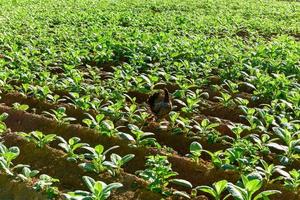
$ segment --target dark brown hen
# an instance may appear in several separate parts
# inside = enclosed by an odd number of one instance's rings
[[[169,113],[172,109],[172,104],[169,92],[165,87],[164,89],[157,92],[150,96],[148,100],[148,103],[152,112],[156,117],[160,119],[165,117],[165,116],[169,114]]]

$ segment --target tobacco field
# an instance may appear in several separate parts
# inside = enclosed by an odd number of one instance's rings
[[[106,200],[186,200],[300,200],[300,2],[275,0],[44,0],[0,0],[0,200]]]

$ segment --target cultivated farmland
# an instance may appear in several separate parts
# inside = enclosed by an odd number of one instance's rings
[[[300,200],[300,3],[295,1],[256,0],[49,0],[0,0],[0,199],[15,200],[49,199],[92,200],[158,200],[162,199],[229,200]]]

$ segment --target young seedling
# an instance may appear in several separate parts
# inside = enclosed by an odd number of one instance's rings
[[[60,124],[69,124],[71,122],[76,120],[76,119],[72,117],[68,117],[66,113],[66,108],[64,107],[59,107],[57,110],[51,109],[51,112],[45,111],[42,112],[45,114],[45,115],[50,117],[56,121]]]
[[[105,115],[103,114],[97,114],[95,118],[91,115],[87,113],[85,114],[88,115],[89,118],[83,119],[83,123],[85,123],[88,127],[93,129],[100,133],[101,134],[111,137],[116,135],[117,133],[118,135],[118,128],[119,127],[115,128],[114,124],[111,120],[105,119],[104,120]]]
[[[78,159],[80,160],[84,159],[84,155],[82,154],[77,154],[75,151],[84,147],[89,147],[89,144],[85,143],[80,143],[81,139],[77,137],[73,137],[71,138],[67,141],[63,138],[59,136],[56,138],[58,139],[62,142],[57,145],[60,146],[68,155],[68,156],[67,160],[70,161],[76,162]]]
[[[217,100],[225,107],[231,107],[235,105],[235,101],[234,103],[232,96],[230,94],[223,92],[221,92],[221,97],[217,96],[216,96],[213,98]]]
[[[221,200],[221,196],[223,192],[227,187],[228,181],[224,180],[223,180],[213,183],[212,187],[208,186],[199,186],[194,189],[199,190],[206,193],[210,194],[214,199],[215,200]]]
[[[13,108],[17,110],[25,111],[29,109],[29,106],[25,104],[21,104],[17,102],[13,103]]]
[[[73,192],[69,192],[66,194],[63,195],[69,200],[81,199],[92,200],[105,200],[109,198],[111,194],[112,190],[118,189],[119,188],[124,186],[120,183],[112,183],[107,185],[107,184],[101,181],[96,181],[92,178],[87,176],[83,176],[83,180],[86,186],[88,187],[89,191],[87,191],[77,190]]]
[[[256,171],[257,170],[259,174],[263,176],[267,184],[268,183],[272,183],[277,180],[280,180],[281,178],[282,177],[278,177],[274,179],[272,179],[273,174],[277,172],[278,173],[282,175],[285,175],[289,174],[282,169],[286,168],[284,166],[271,164],[270,165],[265,161],[264,160],[260,160],[262,166],[260,166],[256,167]]]
[[[13,176],[13,170],[17,168],[19,168],[25,166],[20,164],[13,167],[13,165],[12,161],[18,157],[20,153],[20,151],[18,147],[13,147],[7,148],[4,144],[0,143],[0,171],[2,170],[7,174]]]
[[[280,151],[283,151],[284,154],[279,156],[281,163],[285,165],[292,162],[295,159],[299,158],[300,146],[300,138],[299,140],[297,136],[299,132],[300,131],[294,132],[292,131],[287,129],[286,127],[285,129],[278,127],[274,127],[273,130],[276,136],[278,136],[284,143],[284,145],[279,144],[274,142],[269,143],[268,146],[276,149]]]
[[[148,156],[147,158],[146,165],[146,169],[142,171],[137,171],[136,173],[144,179],[149,182],[148,188],[152,191],[157,192],[163,194],[167,196],[171,195],[173,192],[166,188],[170,182],[189,188],[192,188],[192,184],[187,181],[182,179],[169,179],[179,174],[175,172],[171,169],[171,165],[168,160],[166,156],[157,155],[155,156]],[[186,196],[185,193],[182,193],[178,191],[177,190],[176,194]]]
[[[113,153],[110,156],[111,161],[106,161],[102,164],[109,168],[108,172],[109,171],[113,176],[119,175],[122,169],[123,164],[124,165],[135,157],[135,155],[133,154],[129,154],[122,157],[117,154]]]
[[[43,148],[51,142],[55,140],[56,140],[57,136],[55,134],[51,134],[45,135],[41,132],[39,131],[33,131],[29,133],[19,132],[18,135],[19,135],[28,141],[31,142],[35,143],[37,147],[42,148]]]
[[[255,197],[254,194],[259,190],[260,190],[263,185],[263,181],[257,178],[251,178],[244,175],[241,175],[241,183],[239,186],[232,183],[228,183],[228,187],[227,189],[234,199],[243,200],[254,200],[265,199],[269,199],[268,196],[275,194],[281,193],[280,191],[276,190],[269,190],[263,191],[258,194]]]
[[[33,185],[33,189],[36,191],[42,191],[46,193],[48,198],[51,199],[55,197],[59,194],[58,188],[53,186],[53,184],[59,182],[59,179],[52,178],[52,177],[45,174],[41,174],[43,175],[40,175],[38,181]]]
[[[292,169],[294,170],[292,170],[287,174],[285,174],[283,175],[285,180],[284,182],[284,186],[287,188],[292,189],[290,190],[297,191],[299,189],[300,183],[300,170]]]
[[[22,172],[18,174],[17,173],[17,178],[24,182],[30,182],[32,181],[32,177],[33,178],[40,172],[37,170],[31,170],[29,167],[25,166],[24,168],[23,166]]]
[[[128,126],[132,134],[132,135],[126,133],[120,132],[119,135],[120,137],[125,139],[131,141],[130,147],[131,146],[135,147],[146,146],[159,146],[155,138],[148,136],[153,136],[154,134],[150,132],[145,132],[143,131],[135,125],[131,124],[128,125]]]
[[[196,142],[192,142],[190,145],[189,150],[190,150],[190,154],[188,154],[186,155],[192,159],[192,160],[198,164],[199,164],[201,153],[202,155],[203,150],[202,145],[200,143]]]
[[[90,152],[84,154],[85,158],[89,160],[89,162],[85,162],[80,164],[79,166],[83,168],[86,171],[91,171],[96,173],[100,173],[105,171],[107,170],[107,166],[105,166],[105,164],[106,154],[112,150],[117,148],[120,146],[114,146],[104,151],[104,147],[102,145],[98,145],[94,148],[85,146],[86,147],[82,147]]]
[[[9,115],[6,113],[2,113],[0,116],[0,135],[4,133],[8,130],[6,125],[4,121],[8,118]]]

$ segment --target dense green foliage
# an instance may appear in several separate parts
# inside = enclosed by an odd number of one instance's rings
[[[67,126],[75,123],[95,131],[101,135],[127,140],[129,148],[145,148],[149,147],[167,152],[187,151],[187,157],[198,165],[205,159],[218,169],[232,171],[239,174],[241,179],[236,185],[223,179],[211,186],[195,186],[192,194],[168,190],[169,182],[193,187],[187,180],[169,178],[176,175],[166,155],[150,155],[145,164],[146,170],[136,173],[149,183],[148,189],[166,195],[196,196],[198,190],[209,194],[220,200],[227,187],[227,194],[239,199],[261,199],[279,192],[272,190],[253,195],[264,185],[276,182],[292,191],[299,191],[300,170],[295,169],[300,159],[300,3],[287,1],[263,0],[115,0],[98,1],[92,0],[49,0],[45,1],[29,0],[18,0],[6,1],[0,0],[0,84],[1,96],[14,92],[26,97],[31,97],[39,102],[46,102],[58,108],[37,112],[51,119],[60,126]],[[127,154],[106,154],[117,147],[106,148],[100,144],[93,148],[81,138],[74,137],[67,140],[54,133],[33,132],[19,134],[42,149],[55,140],[59,140],[68,160],[79,165],[86,171],[100,174],[107,171],[114,177],[121,174],[123,165],[134,160],[139,155]],[[169,87],[174,105],[166,120],[150,131],[151,115],[145,103],[147,97],[157,90],[158,86]],[[120,183],[108,184],[85,176],[84,180],[90,191],[76,191],[65,194],[69,199],[82,197],[107,199],[112,189],[122,187]],[[18,147],[7,147],[1,143],[1,171],[14,176],[15,170],[11,161],[20,154]],[[171,135],[184,135],[192,144],[178,148],[176,145],[167,147],[156,136],[162,128]],[[50,185],[57,180],[42,174],[36,186],[52,195],[59,193],[57,188]],[[14,102],[13,110],[36,113],[36,109],[21,102]],[[19,179],[28,181],[38,173],[24,167]],[[220,143],[227,147],[222,149],[204,149],[203,141],[209,144]],[[85,113],[85,119],[70,115],[70,107]],[[1,114],[1,134],[7,132],[9,127],[5,125],[6,114]],[[16,154],[10,157],[6,156],[9,150]]]

